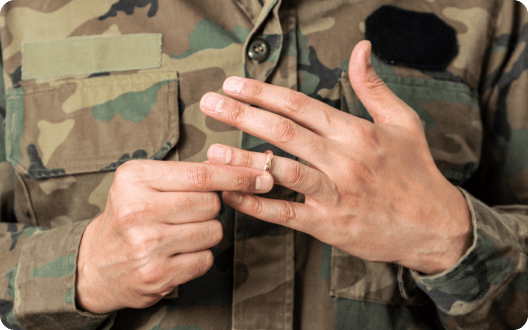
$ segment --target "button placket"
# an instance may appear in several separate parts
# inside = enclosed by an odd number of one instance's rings
[[[279,60],[282,47],[283,37],[283,33],[279,15],[279,8],[281,5],[282,0],[266,0],[265,4],[257,20],[253,29],[246,40],[243,56],[244,74],[245,77],[255,79],[261,81],[265,81],[273,71]]]
[[[294,230],[257,220],[237,211],[235,221],[234,278],[232,326],[232,330],[254,330],[258,329],[289,330],[293,329],[294,269]],[[246,42],[243,55],[244,59],[245,77],[265,81],[273,72],[279,61],[284,37],[279,15],[280,0],[266,0],[265,5],[255,25]],[[286,156],[283,151],[247,133],[243,133],[240,145],[242,149],[254,151],[273,149],[274,153]],[[280,197],[288,200],[287,192],[283,190]]]

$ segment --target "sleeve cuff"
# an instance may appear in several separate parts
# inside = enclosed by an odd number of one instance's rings
[[[93,329],[100,328],[105,323],[111,324],[113,320],[113,314],[97,315],[81,311],[76,308],[75,297],[77,257],[80,241],[89,220],[63,226],[33,235],[27,240],[22,248],[16,276],[15,289],[15,317],[24,329]]]
[[[432,276],[424,276],[415,271],[410,271],[416,283],[435,303],[440,310],[451,315],[461,315],[469,313],[478,308],[482,303],[491,299],[495,299],[503,292],[503,288],[511,282],[515,275],[522,272],[524,267],[524,257],[523,250],[514,232],[505,224],[500,214],[476,199],[460,188],[467,201],[473,226],[473,243],[463,257],[451,268],[439,274]]]

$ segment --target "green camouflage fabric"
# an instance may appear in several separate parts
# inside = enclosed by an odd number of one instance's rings
[[[0,100],[3,127],[0,170],[0,318],[10,329],[144,329],[148,330],[303,329],[510,329],[522,327],[528,316],[528,69],[528,17],[526,7],[513,0],[240,0],[56,0],[52,1],[14,0],[2,7],[0,23],[4,88]],[[470,208],[475,235],[471,248],[453,268],[431,277],[391,264],[367,262],[330,247],[305,234],[257,220],[224,206],[218,218],[224,226],[224,240],[212,250],[216,259],[209,273],[182,286],[153,306],[143,310],[125,309],[106,315],[94,315],[78,309],[75,303],[76,257],[85,225],[103,211],[116,167],[131,159],[202,162],[211,143],[222,143],[255,151],[271,150],[286,157],[292,157],[273,146],[205,116],[199,109],[199,99],[208,91],[220,92],[225,78],[235,75],[249,77],[297,90],[357,117],[370,118],[352,89],[346,72],[352,48],[365,37],[365,19],[384,4],[436,16],[454,29],[459,47],[457,55],[444,70],[426,70],[392,65],[373,56],[372,64],[389,87],[421,116],[432,155],[443,174],[464,192]],[[270,44],[270,56],[260,62],[247,58],[248,47],[255,38],[263,38]],[[270,197],[302,201],[303,196],[277,186]],[[139,42],[132,47],[128,40],[162,40],[160,45]],[[49,66],[35,65],[40,58],[52,54]],[[88,47],[77,56],[71,56],[71,48]],[[145,53],[152,54],[152,62],[143,63]]]

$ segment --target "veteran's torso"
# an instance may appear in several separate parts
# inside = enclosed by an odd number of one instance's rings
[[[94,218],[103,211],[115,168],[128,160],[140,158],[173,161],[204,162],[208,146],[216,142],[258,151],[272,148],[264,142],[205,116],[199,109],[200,97],[208,91],[221,91],[223,80],[232,75],[244,76],[295,89],[353,115],[370,118],[351,88],[346,71],[352,48],[369,33],[392,45],[405,44],[403,66],[392,65],[389,51],[372,60],[378,73],[394,92],[416,110],[422,119],[433,158],[446,177],[457,184],[465,181],[475,172],[480,158],[483,130],[477,92],[489,39],[488,33],[495,20],[495,1],[472,1],[472,6],[453,1],[342,0],[338,1],[299,0],[267,1],[263,8],[258,0],[148,1],[103,0],[88,2],[81,0],[40,1],[12,0],[2,11],[2,52],[7,95],[6,156],[17,172],[16,211],[19,222],[47,227]],[[337,251],[305,235],[254,220],[225,207],[219,217],[224,226],[224,240],[214,249],[215,265],[204,277],[180,287],[179,291],[146,311],[119,311],[114,328],[133,329],[163,329],[193,325],[201,329],[256,328],[288,329],[292,323],[319,329],[344,326],[348,319],[339,318],[353,310],[357,317],[380,314],[390,306],[409,310],[398,314],[404,328],[422,324],[412,320],[413,306],[423,306],[427,298],[415,290],[412,280],[394,265],[368,263]],[[428,24],[423,31],[440,29],[440,20],[453,29],[451,37],[459,47],[445,54],[446,67],[426,64],[414,55],[424,50],[417,37],[400,30],[401,41],[380,32],[382,22],[366,23],[366,18],[386,3],[414,11],[412,18]],[[253,41],[264,40],[270,52],[258,61],[247,56]],[[302,200],[296,193],[277,187],[271,197]],[[434,13],[439,21],[420,16],[423,12]],[[398,275],[405,288],[398,288]]]

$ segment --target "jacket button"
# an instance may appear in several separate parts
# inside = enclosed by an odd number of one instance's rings
[[[266,60],[269,56],[270,52],[270,47],[268,42],[261,38],[256,38],[250,45],[248,49],[248,57],[253,60],[260,62],[262,62]]]

